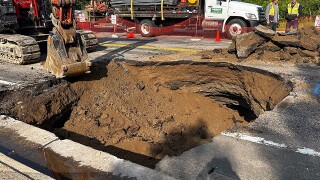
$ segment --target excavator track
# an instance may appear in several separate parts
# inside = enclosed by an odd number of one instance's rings
[[[77,30],[76,32],[80,34],[82,42],[83,42],[84,46],[85,48],[86,46],[86,51],[88,52],[92,52],[96,50],[99,44],[99,43],[96,37],[93,33],[92,31],[86,30]]]
[[[38,44],[36,40],[32,37],[18,34],[0,34],[0,61],[2,61],[14,64],[28,64],[38,62],[40,61],[40,49]]]

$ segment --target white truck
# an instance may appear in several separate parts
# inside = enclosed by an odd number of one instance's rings
[[[261,6],[253,4],[241,2],[240,0],[176,0],[176,4],[171,4],[169,5],[163,4],[164,0],[158,0],[159,3],[135,4],[130,0],[127,1],[130,3],[124,3],[115,7],[112,7],[112,3],[109,3],[108,14],[114,14],[121,18],[135,22],[140,24],[139,30],[142,36],[152,36],[156,35],[160,28],[156,27],[164,27],[174,25],[193,17],[198,21],[190,21],[189,26],[195,26],[204,30],[220,30],[230,37],[233,37],[239,34],[249,31],[254,27],[260,24],[264,24],[266,22],[264,8]]]

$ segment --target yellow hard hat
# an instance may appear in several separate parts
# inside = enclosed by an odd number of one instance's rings
[[[191,5],[195,5],[197,2],[197,0],[188,0],[188,3]]]

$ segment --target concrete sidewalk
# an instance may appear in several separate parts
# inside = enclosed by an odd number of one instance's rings
[[[37,179],[41,180],[54,179],[33,169],[20,163],[21,162],[16,161],[5,155],[1,153],[0,154],[0,179],[4,180],[7,179],[9,180],[16,179],[22,180],[27,179]]]

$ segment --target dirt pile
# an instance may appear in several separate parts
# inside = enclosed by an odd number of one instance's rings
[[[291,87],[277,75],[261,70],[224,63],[188,62],[184,61],[174,62],[111,62],[107,67],[107,76],[95,78],[96,74],[90,75],[92,80],[83,79],[83,81],[54,83],[46,88],[28,89],[18,92],[11,92],[2,96],[2,103],[0,107],[0,113],[9,115],[30,123],[51,129],[61,137],[72,139],[81,143],[101,149],[120,157],[151,167],[153,162],[148,161],[161,159],[166,155],[177,155],[189,149],[208,142],[214,137],[226,129],[233,126],[244,126],[264,111],[271,109],[291,91]]]
[[[222,59],[228,59],[232,61],[243,60],[251,60],[274,61],[288,61],[298,63],[307,63],[320,64],[320,33],[318,29],[314,27],[304,27],[296,31],[292,31],[288,33],[277,33],[263,26],[260,25],[255,28],[255,31],[243,34],[236,37],[233,42],[227,50],[223,50],[219,51],[211,52],[206,51],[201,53],[203,58],[208,56]]]

